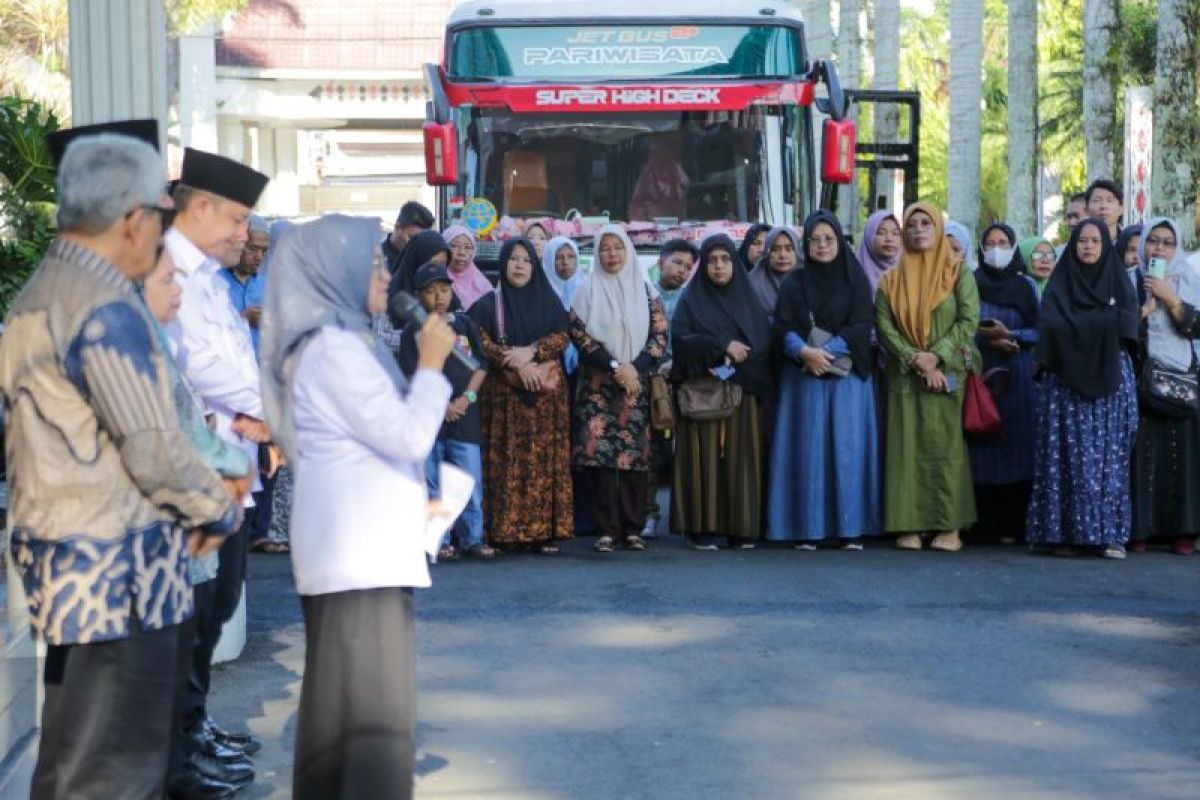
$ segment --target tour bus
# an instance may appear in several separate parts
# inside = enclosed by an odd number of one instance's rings
[[[833,64],[808,58],[804,23],[797,7],[778,0],[606,0],[468,0],[454,7],[448,20],[441,64],[425,66],[431,97],[424,129],[427,181],[438,188],[439,219],[463,218],[481,234],[483,261],[496,250],[487,241],[505,238],[530,219],[547,220],[558,232],[576,236],[586,248],[589,233],[606,220],[620,221],[646,250],[672,237],[698,238],[716,224],[737,236],[747,223],[799,224],[813,208],[831,202],[834,184],[850,182],[854,176],[855,134]],[[824,117],[819,126],[814,104]]]

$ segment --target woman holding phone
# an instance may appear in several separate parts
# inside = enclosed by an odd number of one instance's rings
[[[974,352],[972,340],[979,323],[979,296],[974,277],[953,254],[940,209],[926,202],[911,205],[904,213],[904,252],[899,266],[882,275],[874,303],[878,338],[886,353],[886,421],[884,530],[900,534],[896,544],[899,549],[920,550],[924,534],[933,534],[931,549],[953,552],[962,548],[959,530],[976,522],[976,512],[966,445],[962,428],[963,388],[966,372],[966,355]]]
[[[973,440],[968,444],[980,522],[974,532],[979,540],[1009,544],[1022,538],[1033,470],[1032,444],[1036,426],[1036,385],[1034,381],[1033,347],[1036,343],[1039,300],[1036,283],[1027,275],[1014,230],[1004,223],[994,223],[984,230],[977,252],[980,266],[975,275],[980,297],[980,324],[974,340],[981,351],[983,371],[991,374],[994,398],[1004,427],[994,438]]]
[[[1174,416],[1163,415],[1142,404],[1133,469],[1133,526],[1131,550],[1144,552],[1148,541],[1159,537],[1169,540],[1172,552],[1181,555],[1194,554],[1193,539],[1200,534],[1200,496],[1193,488],[1200,484],[1200,409]],[[1147,322],[1142,327],[1142,349],[1149,362],[1180,374],[1197,377],[1197,342],[1200,336],[1200,273],[1187,261],[1176,224],[1165,218],[1150,220],[1138,248],[1138,259],[1145,276]]]

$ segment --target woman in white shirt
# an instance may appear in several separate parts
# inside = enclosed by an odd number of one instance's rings
[[[291,535],[293,567],[305,618],[307,653],[297,726],[294,778],[295,798],[411,798],[415,693],[412,588],[431,585],[422,541],[429,508],[423,466],[443,420],[451,390],[441,368],[455,341],[451,328],[434,316],[420,332],[418,369],[407,383],[388,349],[374,341],[370,318],[385,309],[389,277],[378,251],[379,220],[332,215],[287,231],[276,254],[289,268],[270,272],[262,326],[263,397],[270,428],[295,471]]]

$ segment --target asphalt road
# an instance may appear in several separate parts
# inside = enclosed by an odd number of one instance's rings
[[[958,554],[896,552],[882,542],[862,552],[769,550],[689,552],[674,537],[658,540],[646,554],[594,555],[588,539],[570,543],[559,558],[509,554],[492,563],[457,563],[436,567],[433,589],[418,593],[419,708],[417,796],[421,798],[801,798],[816,800],[982,798],[1196,798],[1200,793],[1200,561],[1155,552],[1118,562],[1033,556],[1018,548],[970,548]],[[257,782],[243,797],[288,798],[295,710],[303,661],[303,629],[286,556],[251,556],[249,644],[241,660],[215,675],[213,709],[221,721],[250,729],[266,740]]]

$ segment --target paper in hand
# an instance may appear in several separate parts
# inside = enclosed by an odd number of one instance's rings
[[[445,534],[462,512],[470,498],[475,486],[475,479],[468,473],[443,461],[439,466],[440,506],[435,514],[431,514],[427,520],[425,549],[431,560],[435,563]]]

